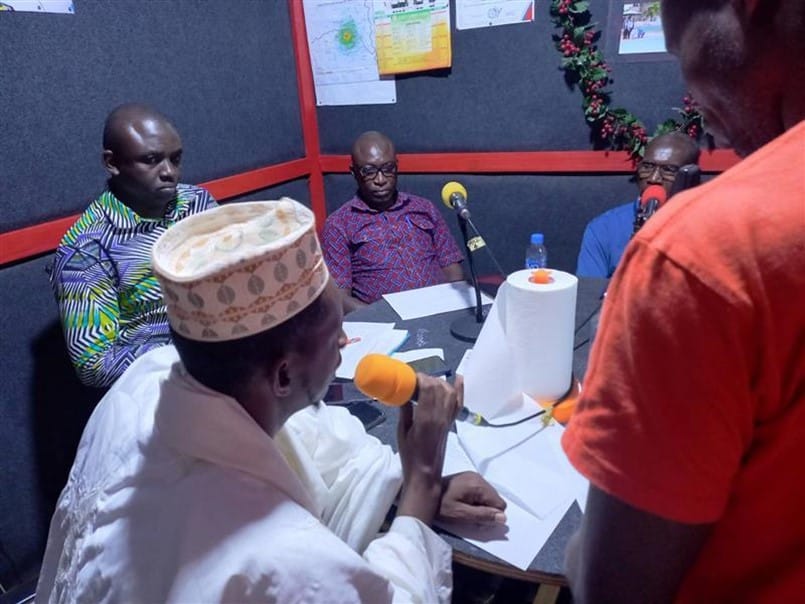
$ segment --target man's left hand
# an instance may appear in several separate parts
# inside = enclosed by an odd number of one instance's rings
[[[500,497],[495,489],[479,474],[475,472],[463,472],[443,477],[442,482],[442,494],[438,516],[438,520],[467,522],[478,524],[505,524],[506,518],[504,511],[507,503]]]

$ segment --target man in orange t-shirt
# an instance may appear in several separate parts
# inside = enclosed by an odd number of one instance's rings
[[[745,160],[707,184],[685,193],[650,221],[629,246],[610,286],[582,397],[562,442],[570,460],[592,482],[582,527],[567,548],[567,573],[576,602],[793,602],[805,597],[805,408],[805,84],[805,4],[799,0],[665,0],[661,7],[667,47],[680,58],[682,69],[714,135],[730,143]]]

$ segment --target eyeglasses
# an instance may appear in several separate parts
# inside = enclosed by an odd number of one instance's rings
[[[378,167],[372,164],[368,164],[360,167],[352,166],[353,171],[360,175],[364,180],[371,180],[375,178],[380,171],[386,177],[391,177],[397,174],[398,167],[397,162],[388,162]]]
[[[654,174],[657,169],[659,169],[661,178],[665,180],[673,180],[678,172],[679,170],[679,166],[667,164],[658,164],[651,162],[643,161],[638,165],[637,170],[639,177],[646,178]]]

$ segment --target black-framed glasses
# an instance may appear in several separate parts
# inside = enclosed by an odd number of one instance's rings
[[[637,171],[640,177],[645,178],[650,176],[655,173],[656,170],[659,169],[661,178],[667,180],[673,180],[681,167],[669,164],[657,164],[652,162],[644,161],[638,164]]]
[[[362,178],[366,180],[372,180],[381,172],[386,177],[391,177],[396,175],[398,170],[398,165],[396,161],[384,163],[380,166],[369,164],[360,167],[352,166],[353,171],[358,174]]]

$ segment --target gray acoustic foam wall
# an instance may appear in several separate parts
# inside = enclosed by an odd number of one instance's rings
[[[397,104],[336,107],[319,107],[318,112],[322,153],[347,153],[355,137],[364,130],[377,129],[388,133],[396,143],[398,152],[440,152],[590,149],[589,133],[581,107],[581,95],[577,90],[569,91],[559,67],[561,57],[550,38],[555,31],[549,19],[547,0],[536,0],[536,20],[531,23],[461,31],[455,31],[455,17],[452,21],[453,67],[447,70],[418,73],[397,77]],[[668,57],[652,62],[629,62],[609,52],[614,70],[614,101],[633,111],[653,129],[656,124],[671,116],[671,107],[680,105],[685,89],[676,62]],[[609,0],[593,0],[590,5],[594,20],[605,28],[609,11]],[[600,42],[608,46],[605,33]]]
[[[100,162],[102,125],[107,113],[121,102],[138,101],[153,104],[176,122],[185,146],[183,181],[194,183],[304,156],[288,5],[285,1],[243,0],[227,3],[198,0],[143,1],[130,0],[75,0],[76,15],[4,13],[0,19],[0,45],[4,53],[0,74],[0,167],[0,232],[81,211],[104,187],[105,175]]]
[[[0,583],[9,586],[36,572],[42,555],[49,522],[58,496],[65,482],[83,426],[104,391],[83,387],[77,380],[67,355],[56,306],[46,272],[52,261],[52,253],[39,258],[0,268],[0,305],[3,315],[3,333],[0,344]],[[262,199],[276,199],[283,195],[294,197],[309,206],[306,179],[299,179],[238,198],[232,202]]]
[[[455,215],[440,202],[441,187],[448,181],[457,180],[466,186],[473,221],[506,274],[522,267],[530,233],[543,231],[549,252],[549,266],[574,273],[580,243],[585,225],[593,217],[611,207],[634,199],[637,194],[636,185],[625,175],[596,176],[534,175],[431,175],[401,174],[398,183],[399,189],[421,195],[434,201],[444,216],[457,242],[462,243]],[[324,178],[328,214],[333,212],[355,193],[355,182],[349,175],[329,175]],[[474,253],[480,275],[496,272],[484,249]]]
[[[226,203],[233,203],[247,201],[275,200],[285,196],[296,200],[308,207],[311,207],[307,178],[295,180],[280,184],[270,188],[254,192],[231,199]]]

